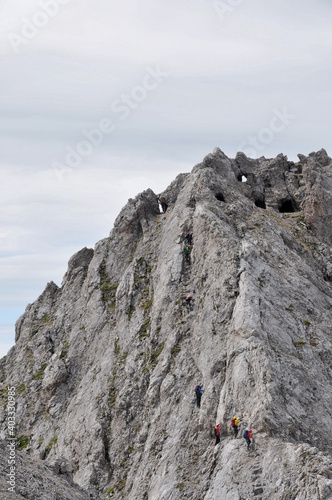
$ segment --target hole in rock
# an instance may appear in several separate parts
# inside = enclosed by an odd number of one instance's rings
[[[161,213],[165,213],[167,211],[168,205],[165,200],[164,198],[159,199],[158,197],[158,199],[159,209]]]
[[[264,199],[256,199],[255,201],[255,205],[260,208],[266,209],[266,205]]]
[[[293,200],[289,199],[282,202],[279,207],[279,212],[282,213],[293,213],[298,211],[299,210],[296,204]]]
[[[216,199],[220,201],[225,202],[225,199],[222,193],[220,192],[216,194],[215,195]]]
[[[191,198],[189,201],[188,205],[187,206],[191,208],[195,208],[196,206],[196,202],[195,198]]]
[[[242,174],[240,174],[237,176],[237,180],[240,182],[247,182],[247,176]]]

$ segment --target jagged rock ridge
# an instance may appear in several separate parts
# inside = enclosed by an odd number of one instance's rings
[[[274,159],[251,160],[242,153],[230,160],[217,148],[188,174],[181,174],[160,196],[167,201],[167,213],[160,214],[157,195],[149,189],[128,202],[119,215],[109,237],[97,243],[94,250],[84,249],[71,258],[61,288],[50,282],[39,299],[28,307],[16,326],[16,345],[1,362],[2,381],[17,387],[17,431],[31,457],[56,468],[59,460],[81,487],[108,497],[132,500],[191,499],[327,499],[332,497],[331,458],[331,349],[332,269],[331,261],[332,227],[332,161],[324,150],[303,157],[296,164],[280,154]],[[255,431],[257,451],[248,453],[242,439],[232,439],[228,422],[235,412]],[[188,261],[182,253],[183,235],[188,231],[193,232],[193,248]],[[201,409],[195,407],[193,389],[196,383],[205,383]],[[222,442],[215,448],[212,433],[213,425],[222,422]],[[196,299],[190,311],[182,300],[188,293]],[[5,392],[0,419],[5,422]]]

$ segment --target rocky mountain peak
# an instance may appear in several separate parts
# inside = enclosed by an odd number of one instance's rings
[[[17,432],[21,470],[19,494],[24,497],[24,480],[32,462],[53,488],[46,495],[35,491],[33,499],[66,497],[72,490],[72,498],[92,497],[137,500],[201,499],[208,500],[272,499],[319,500],[332,498],[331,454],[332,439],[327,431],[331,426],[332,346],[331,342],[332,278],[331,251],[332,229],[331,225],[332,161],[324,150],[290,161],[283,153],[272,159],[250,159],[240,152],[231,160],[218,147],[189,173],[181,174],[159,195],[149,189],[129,200],[120,213],[109,236],[96,244],[94,250],[85,248],[71,258],[60,289],[52,282],[35,302],[29,305],[16,326],[16,345],[0,363],[3,384],[1,404],[2,439],[6,439],[6,386],[16,386]],[[245,426],[252,429],[257,447],[248,451],[242,435]],[[236,440],[229,423],[234,414],[240,418],[242,427]],[[203,385],[200,408],[196,404],[194,386]],[[220,443],[216,445],[212,428],[221,423]],[[190,248],[184,238],[188,232],[193,235]]]

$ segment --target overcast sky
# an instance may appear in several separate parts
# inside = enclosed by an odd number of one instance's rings
[[[295,161],[297,153],[307,154],[324,147],[331,156],[332,6],[329,0],[141,0],[0,0],[0,131],[0,175],[1,197],[0,231],[1,253],[0,357],[14,342],[14,324],[28,303],[33,302],[51,279],[60,286],[70,256],[84,246],[90,247],[109,234],[116,216],[128,198],[149,187],[159,194],[181,172],[187,172],[217,145],[231,158],[240,150],[252,157],[272,157],[282,152]]]

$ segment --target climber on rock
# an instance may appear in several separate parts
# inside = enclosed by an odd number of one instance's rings
[[[245,440],[247,444],[247,448],[249,452],[251,442],[250,438],[253,439],[252,432],[252,430],[245,429],[244,434],[243,432],[243,437]]]
[[[219,425],[215,427],[215,439],[216,437],[215,445],[219,444],[220,442],[220,429],[222,424],[219,424]]]
[[[234,433],[234,436],[236,439],[239,431],[238,427],[241,420],[234,416],[231,420],[231,424],[230,422],[231,428],[232,428]]]
[[[187,261],[190,261],[190,254],[192,249],[191,245],[185,245],[182,250]]]
[[[191,246],[192,242],[192,233],[188,232],[186,233],[188,234],[186,234],[184,239],[186,240],[188,246]]]
[[[185,302],[188,307],[189,311],[192,311],[193,310],[193,306],[194,300],[192,296],[188,296],[185,298]]]
[[[202,389],[203,385],[196,385],[194,391],[195,391],[196,399],[196,403],[198,408],[200,408],[201,397],[204,390]]]

